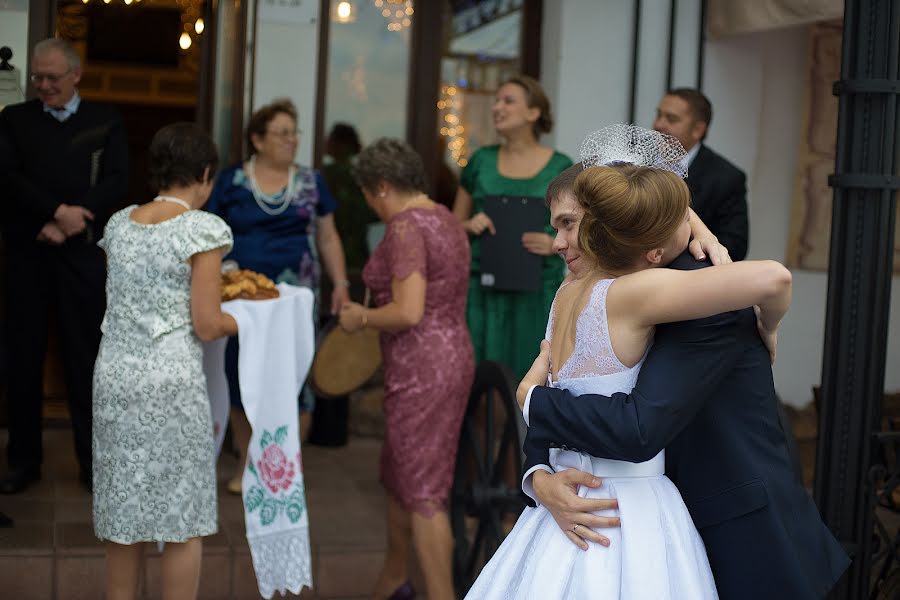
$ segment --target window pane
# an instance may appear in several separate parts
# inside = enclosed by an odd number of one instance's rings
[[[441,68],[441,86],[438,103],[438,132],[444,151],[444,161],[457,171],[466,165],[468,158],[479,147],[497,142],[491,110],[495,93],[500,83],[520,71],[521,0],[447,0],[445,7],[444,46]]]
[[[328,71],[324,121],[326,134],[336,122],[348,123],[356,128],[363,143],[368,143],[381,136],[404,137],[406,132],[410,33],[410,27],[414,14],[413,2],[401,0],[357,0],[349,2],[332,2],[329,30]]]

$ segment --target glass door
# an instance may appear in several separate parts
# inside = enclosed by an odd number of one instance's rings
[[[404,138],[406,134],[407,112],[407,90],[410,72],[410,33],[415,14],[415,6],[411,0],[347,0],[331,3],[327,53],[327,68],[323,122],[326,136],[338,123],[354,128],[363,145],[383,136]],[[323,154],[326,165],[333,158],[326,143]]]
[[[496,90],[503,81],[521,71],[521,38],[523,9],[521,0],[503,2],[495,0],[448,0],[445,4],[444,30],[440,71],[440,86],[437,104],[438,112],[437,132],[443,153],[442,160],[455,172],[466,166],[469,156],[480,147],[498,142],[494,131],[491,108]]]
[[[362,298],[362,284],[359,274],[368,256],[383,234],[383,226],[367,205],[352,175],[352,162],[361,147],[381,137],[406,138],[409,108],[407,91],[410,83],[411,35],[418,8],[412,0],[345,0],[330,3],[327,23],[323,23],[320,53],[324,53],[325,62],[320,62],[319,95],[317,118],[317,158],[326,182],[338,203],[335,222],[343,244],[351,286],[351,296]]]

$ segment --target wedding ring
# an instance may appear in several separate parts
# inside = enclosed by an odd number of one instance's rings
[[[577,528],[580,524],[575,524],[572,529],[572,532],[578,535],[576,530]]]

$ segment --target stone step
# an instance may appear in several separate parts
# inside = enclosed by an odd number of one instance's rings
[[[4,597],[20,600],[94,600],[103,596],[105,567],[104,555],[97,553],[90,554],[59,552],[54,555],[34,554],[34,549],[22,548],[20,554],[0,556],[0,579],[3,583]],[[304,589],[299,595],[289,594],[280,598],[299,598],[305,600],[338,600],[344,598],[369,598],[377,577],[384,551],[359,549],[333,548],[320,550],[314,562],[315,589]],[[260,600],[260,596],[249,555],[215,549],[204,553],[198,600]],[[140,597],[144,600],[159,600],[161,596],[161,558],[154,550],[144,557],[143,574]]]
[[[14,528],[0,528],[0,597],[19,600],[96,600],[103,597],[105,571],[104,545],[93,535],[90,494],[77,483],[77,468],[71,456],[71,431],[51,429],[44,434],[45,462],[43,479],[17,496],[0,496],[0,510],[15,520]],[[348,445],[341,448],[304,447],[304,469],[310,524],[314,589],[286,597],[308,600],[335,600],[370,597],[385,553],[386,537],[384,492],[378,481],[379,440],[352,437]],[[235,468],[234,458],[224,453],[219,462],[219,533],[205,538],[199,598],[205,600],[256,600],[260,597],[245,534],[241,498],[227,493],[223,487]],[[161,556],[154,546],[147,544],[143,556],[141,600],[161,599]],[[424,590],[421,576],[417,573],[414,558],[410,557],[411,576],[417,589]],[[0,463],[4,462],[5,431],[0,430]]]

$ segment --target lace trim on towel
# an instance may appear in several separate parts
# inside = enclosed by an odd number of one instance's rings
[[[309,541],[307,528],[303,527],[277,533],[259,536],[248,540],[260,593],[266,599],[272,598],[276,590],[285,596],[288,591],[298,595],[304,586],[312,587],[312,576]]]

